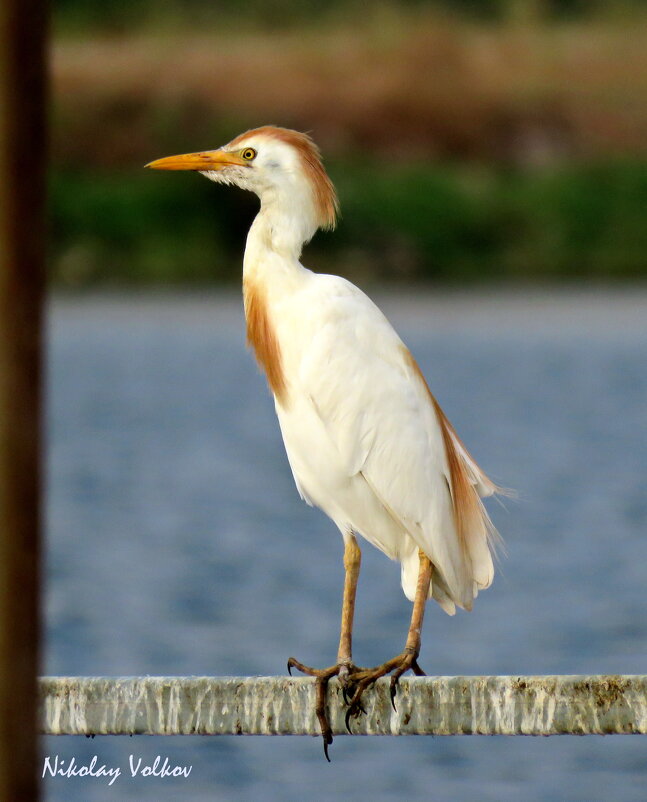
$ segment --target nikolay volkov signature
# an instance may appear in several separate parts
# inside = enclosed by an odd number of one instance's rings
[[[108,780],[108,785],[112,785],[122,774],[122,768],[118,766],[110,766],[99,762],[99,758],[96,754],[87,764],[80,763],[73,757],[68,760],[55,755],[44,757],[42,777],[57,776],[69,778],[82,777],[104,778]],[[131,754],[128,760],[128,770],[125,776],[136,777],[175,778],[188,778],[192,770],[192,766],[173,765],[168,757],[156,756],[152,763],[147,763]]]

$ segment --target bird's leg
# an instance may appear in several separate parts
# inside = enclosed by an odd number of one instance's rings
[[[361,552],[355,538],[351,533],[345,542],[344,559],[345,576],[342,605],[340,636],[337,659],[337,663],[340,667],[339,678],[342,685],[345,689],[348,683],[349,671],[353,666],[352,661],[352,634],[357,586],[361,562]]]
[[[395,691],[399,678],[405,671],[412,669],[417,676],[424,676],[424,672],[417,663],[421,644],[421,633],[425,609],[428,597],[433,568],[430,559],[419,549],[419,572],[410,625],[403,655],[405,658],[401,663],[391,674],[391,686],[390,690],[392,705],[395,695]]]
[[[333,741],[332,732],[326,712],[326,695],[327,685],[331,677],[338,675],[343,690],[344,698],[348,702],[347,694],[352,675],[358,670],[352,663],[352,633],[357,585],[361,561],[361,551],[354,536],[350,534],[345,538],[344,559],[345,575],[342,606],[340,638],[336,665],[321,669],[316,669],[305,665],[291,657],[288,661],[288,672],[293,668],[316,678],[316,712],[323,737],[325,757],[329,760],[328,747]]]
[[[361,704],[361,698],[365,689],[373,684],[380,677],[391,674],[390,695],[392,704],[395,710],[394,700],[399,677],[410,668],[417,676],[425,675],[417,662],[421,641],[421,631],[432,574],[432,564],[428,557],[420,549],[419,554],[419,572],[411,619],[404,652],[374,669],[359,670],[354,673],[352,678],[354,690],[346,716],[346,725],[349,730],[350,717],[355,716],[364,711]]]
[[[352,663],[352,633],[357,585],[361,561],[361,551],[354,536],[350,533],[345,540],[344,559],[345,576],[342,605],[340,638],[336,665],[329,668],[321,669],[312,668],[301,663],[291,656],[288,661],[288,670],[294,668],[308,675],[319,677],[337,668],[331,676],[339,674],[344,685],[343,677],[347,676],[351,667],[355,668]]]

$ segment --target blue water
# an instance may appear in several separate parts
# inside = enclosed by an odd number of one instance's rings
[[[329,665],[335,657],[342,577],[341,540],[332,523],[299,500],[282,447],[270,397],[245,346],[239,295],[214,293],[201,296],[105,296],[55,299],[51,306],[49,345],[46,640],[46,673],[71,675],[282,674],[289,654],[313,665]],[[527,292],[478,295],[377,293],[377,298],[417,357],[443,407],[480,463],[497,482],[517,489],[519,500],[489,506],[508,548],[492,587],[480,596],[472,613],[449,618],[434,604],[427,610],[420,663],[431,674],[643,673],[647,671],[647,408],[647,291],[607,293]],[[330,766],[324,761],[320,741],[309,738],[44,738],[43,754],[86,763],[92,756],[125,772],[110,788],[104,779],[48,779],[47,800],[217,800],[287,802],[326,800],[641,800],[647,799],[647,740],[637,736],[529,738],[335,738]],[[355,658],[361,665],[377,664],[401,650],[410,608],[399,587],[399,568],[367,545],[364,551],[355,633]],[[158,754],[193,769],[188,780],[127,778],[128,755],[150,761]]]

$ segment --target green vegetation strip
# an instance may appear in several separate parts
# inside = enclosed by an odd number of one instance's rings
[[[434,166],[424,162],[391,166],[378,159],[362,163],[333,164],[330,170],[340,192],[342,216],[336,232],[318,235],[305,253],[304,262],[318,271],[336,271],[357,279],[456,281],[464,282],[495,278],[527,280],[590,278],[606,280],[647,277],[647,161],[617,160],[536,172],[460,166]],[[128,284],[183,284],[234,281],[239,277],[246,232],[258,206],[254,196],[224,188],[193,174],[152,175],[142,169],[131,173],[55,171],[51,178],[51,270],[56,284],[73,287]]]

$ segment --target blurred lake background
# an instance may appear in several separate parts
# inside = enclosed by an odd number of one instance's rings
[[[308,260],[319,269],[340,272],[356,280],[474,282],[491,280],[638,279],[645,276],[647,175],[647,3],[499,0],[374,4],[335,0],[323,16],[314,0],[260,2],[59,0],[53,62],[52,272],[58,284],[79,287],[121,283],[238,281],[242,241],[257,207],[255,198],[245,192],[219,189],[193,175],[148,174],[141,167],[158,156],[217,147],[248,128],[272,123],[312,132],[341,195],[342,219],[334,235],[319,235],[308,249]],[[449,12],[463,6],[462,17]]]
[[[298,500],[268,392],[245,346],[239,282],[245,234],[256,210],[256,198],[190,174],[148,174],[141,165],[166,154],[217,147],[249,127],[269,122],[312,132],[339,191],[343,215],[336,233],[318,235],[303,255],[306,266],[347,276],[374,296],[412,349],[438,398],[473,453],[497,482],[518,489],[519,500],[489,507],[508,547],[493,587],[480,596],[473,612],[451,618],[429,605],[420,664],[431,674],[644,673],[647,669],[647,504],[645,496],[647,348],[647,2],[503,0],[369,4],[336,0],[323,13],[314,0],[214,4],[205,0],[54,0],[52,69],[51,278],[48,337],[47,577],[45,674],[280,674],[290,654],[313,665],[329,665],[336,651],[343,570],[341,540],[330,521]],[[43,753],[128,767],[128,755],[194,766],[189,781],[48,779],[47,800],[231,800],[236,801],[482,799],[488,801],[645,800],[647,749],[641,737],[604,738],[337,738],[326,765],[319,740],[297,738],[44,738]],[[400,651],[410,612],[395,565],[367,545],[358,597],[355,651],[360,664],[376,664]]]

